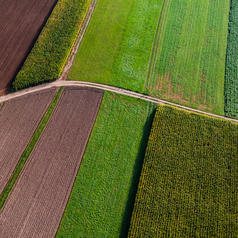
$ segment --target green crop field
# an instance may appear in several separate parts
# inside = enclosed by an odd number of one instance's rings
[[[157,34],[157,41],[155,45],[153,58],[150,65],[147,81],[147,89],[149,94],[161,98],[181,104],[187,105],[207,111],[210,111],[217,114],[224,115],[224,84],[225,66],[229,13],[230,0],[201,0],[197,1],[191,0],[165,0],[165,4],[159,27]]]
[[[58,1],[53,11],[25,62],[21,69],[17,75],[15,80],[13,83],[13,90],[18,90],[38,85],[39,84],[56,80],[61,74],[76,38],[90,4],[91,0],[58,0]]]
[[[159,106],[157,109],[147,147],[132,217],[130,226],[129,237],[218,237],[222,238],[227,237],[238,237],[238,222],[237,218],[238,214],[238,193],[237,189],[238,183],[238,124],[232,123],[224,120],[211,118],[171,107],[165,106]]]
[[[125,0],[112,1],[108,0],[98,0],[95,10],[83,40],[80,47],[73,66],[68,76],[68,80],[77,80],[94,82],[117,86],[135,91],[142,92],[144,85],[157,24],[163,0],[133,0],[129,1]]]
[[[104,92],[103,100],[93,129],[74,184],[73,189],[58,231],[56,237],[126,237],[128,230],[139,176],[145,151],[147,140],[151,125],[154,108],[152,104],[144,101],[114,94],[108,92]]]
[[[234,0],[231,0],[230,20],[229,25],[228,43],[227,52],[226,68],[225,87],[225,115],[229,117],[237,118],[238,120],[238,36],[238,2]]]

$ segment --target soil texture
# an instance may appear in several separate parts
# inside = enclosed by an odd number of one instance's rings
[[[47,125],[19,177],[0,214],[0,237],[10,238],[11,237],[54,237],[56,233],[73,185],[86,145],[96,118],[103,95],[102,91],[95,89],[72,87],[67,87],[63,91],[58,103]]]
[[[0,194],[1,194],[12,174],[21,156],[26,148],[40,121],[46,110],[52,101],[57,89],[55,87],[50,89],[44,90],[31,94],[25,95],[25,96],[10,100],[4,103],[0,109],[0,174]]]
[[[0,0],[0,46],[0,95],[4,95],[10,88],[12,82],[20,68],[25,60],[47,20],[54,7],[58,0],[14,0],[8,1],[4,0]]]

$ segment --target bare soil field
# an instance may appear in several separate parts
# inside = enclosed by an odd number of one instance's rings
[[[65,88],[57,105],[48,123],[37,144],[28,160],[0,214],[0,237],[54,237],[56,233],[71,191],[84,151],[101,103],[103,92],[96,89],[80,88],[73,88]]]
[[[1,194],[12,174],[21,156],[28,144],[41,119],[49,105],[53,99],[57,89],[55,88],[45,90],[7,101],[3,105],[0,109],[0,174],[0,194]]]
[[[45,23],[58,0],[14,0],[8,1],[4,0],[0,0],[0,46],[0,95],[2,95],[7,91],[8,91],[13,80],[27,56],[40,32]]]

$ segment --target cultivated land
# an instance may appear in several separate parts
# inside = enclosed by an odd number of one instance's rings
[[[54,98],[45,112],[39,124],[26,148],[18,161],[18,162],[13,172],[11,177],[8,181],[7,184],[4,189],[0,195],[0,210],[1,210],[5,203],[9,195],[21,172],[37,142],[41,135],[58,101],[62,92],[63,88],[62,86],[55,95]],[[14,150],[14,147],[12,147],[12,150]]]
[[[15,99],[10,100],[4,103],[0,110],[0,125],[2,125],[0,128],[0,195],[12,174],[23,152],[27,146],[44,113],[51,102],[55,94],[57,89],[53,88],[51,89],[43,90],[43,91],[31,94]]]
[[[159,106],[155,116],[147,148],[132,217],[129,237],[238,237],[237,207],[238,197],[237,187],[238,185],[238,166],[237,162],[238,158],[238,125],[233,123],[218,119],[208,117],[166,106]]]
[[[22,172],[3,209],[0,213],[0,237],[22,237],[47,236],[67,237],[71,236],[94,237],[127,237],[130,220],[154,109],[153,104],[136,99],[105,92],[97,121],[93,130],[65,212],[65,208],[101,99],[103,93],[96,90],[66,88],[51,119]],[[74,65],[69,75],[69,80],[85,80],[113,85],[135,91],[152,95],[163,99],[222,115],[224,114],[224,94],[225,92],[225,115],[235,117],[236,103],[236,59],[235,55],[236,5],[235,1],[231,1],[231,7],[226,68],[226,86],[224,91],[224,72],[229,5],[230,0],[207,1],[203,0],[196,3],[191,0],[121,0],[114,2],[107,0],[98,0],[94,14],[81,46]],[[237,209],[237,189],[238,130],[236,124],[206,117],[165,106],[159,106],[146,155],[134,212],[131,222],[129,237],[139,236],[150,237],[198,237],[229,237],[238,236]],[[64,66],[84,17],[90,4],[90,0],[59,0],[47,24],[13,85],[15,90],[54,80],[60,75]],[[21,158],[22,162],[26,160],[35,144],[34,140],[37,130]],[[0,197],[0,208],[9,193],[5,193],[7,185]],[[41,124],[47,123],[44,117],[38,129],[42,132]],[[92,104],[84,104],[86,96]],[[140,98],[151,100],[144,95]],[[139,95],[131,92],[134,98]],[[2,194],[7,194],[3,200]]]
[[[238,120],[238,56],[238,21],[238,2],[234,0],[231,0],[231,6],[229,24],[228,44],[227,49],[226,67],[225,88],[225,115],[228,117],[237,118]]]
[[[56,232],[73,185],[74,180],[77,173],[84,150],[100,105],[103,93],[102,91],[89,89],[80,89],[66,88],[63,92],[61,97],[45,129],[25,166],[0,214],[0,237],[34,237],[38,236],[47,237],[53,237]]]
[[[126,237],[130,218],[133,207],[134,200],[148,136],[151,124],[151,115],[153,112],[153,106],[151,103],[136,99],[107,92],[104,92],[104,97],[82,161],[75,181],[74,186],[56,237]]]
[[[133,0],[129,1],[125,0],[112,1],[108,0],[98,0],[96,7],[89,25],[76,57],[76,59],[68,77],[69,80],[81,80],[102,83],[116,86],[136,91],[142,92],[144,85],[156,28],[162,5],[163,0]]]
[[[160,23],[156,40],[154,56],[151,62],[147,83],[147,89],[149,94],[167,100],[190,106],[215,113],[220,115],[224,115],[224,86],[225,64],[229,15],[230,0],[222,0],[212,1],[202,0],[198,1],[188,0],[165,0],[166,4]]]
[[[18,90],[41,84],[41,83],[53,81],[59,78],[63,70],[68,57],[72,49],[83,22],[91,1],[89,0],[58,0],[56,5],[45,26],[37,40],[31,52],[27,58],[13,83],[13,90]]]
[[[9,89],[14,78],[27,56],[43,26],[54,6],[57,1],[55,0],[38,0],[34,1],[28,0],[14,0],[8,1],[4,0],[0,0],[0,23],[1,27],[0,32],[1,37],[0,38],[0,95],[4,94]]]

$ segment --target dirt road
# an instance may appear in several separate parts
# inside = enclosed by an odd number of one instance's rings
[[[213,117],[231,121],[238,123],[238,119],[233,119],[218,115],[210,113],[184,106],[170,102],[163,100],[150,96],[134,92],[120,88],[115,87],[107,85],[89,82],[79,81],[55,81],[55,82],[43,84],[38,86],[26,89],[0,97],[0,103],[7,100],[38,91],[53,87],[68,86],[82,86],[100,89],[102,90],[114,92],[119,94],[128,96],[155,103],[158,104],[170,105],[193,112],[194,112],[207,115]]]

